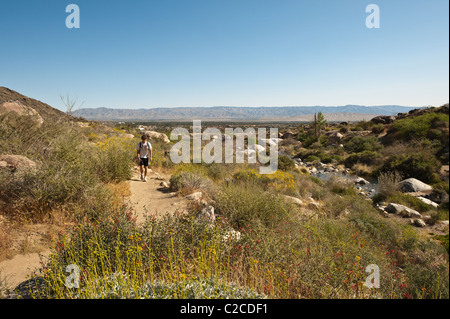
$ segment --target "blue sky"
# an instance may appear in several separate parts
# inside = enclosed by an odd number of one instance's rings
[[[59,95],[67,93],[85,103],[83,107],[138,108],[186,106],[293,106],[362,104],[367,105],[395,104],[416,106],[445,104],[449,99],[449,0],[216,0],[133,0],[128,1],[84,0],[1,0],[0,5],[0,84],[64,110]],[[380,29],[368,29],[365,24],[367,4],[376,3],[380,9]],[[73,3],[80,7],[80,29],[66,29],[66,6]]]

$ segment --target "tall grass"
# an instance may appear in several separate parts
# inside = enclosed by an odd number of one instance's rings
[[[443,256],[444,248],[426,241],[411,228],[401,228],[376,214],[354,214],[348,219],[299,221],[295,216],[289,215],[277,223],[268,225],[255,221],[243,225],[238,229],[241,234],[240,238],[228,236],[236,224],[224,216],[218,216],[216,224],[211,226],[195,219],[194,215],[177,213],[174,217],[159,219],[150,217],[144,225],[136,225],[131,212],[125,208],[95,222],[87,221],[77,224],[71,232],[61,236],[44,271],[48,289],[42,294],[59,298],[255,298],[263,297],[274,298],[448,298],[448,257]],[[64,271],[68,264],[76,264],[81,268],[80,289],[68,289],[65,285],[65,280],[69,274]],[[367,275],[365,267],[375,263],[380,269],[381,285],[379,289],[370,289],[364,286]],[[409,258],[419,251],[425,251],[420,257]]]
[[[78,205],[94,198],[98,199],[104,192],[101,187],[104,183],[125,181],[130,178],[135,141],[114,136],[103,137],[96,143],[89,142],[89,138],[84,134],[83,129],[73,126],[69,123],[49,123],[39,128],[33,128],[28,132],[23,129],[23,123],[16,119],[18,126],[14,128],[7,126],[1,127],[3,133],[13,137],[0,143],[0,152],[4,154],[24,155],[35,161],[38,169],[24,171],[19,174],[5,170],[0,171],[0,205],[3,201],[4,211],[14,215],[26,212],[37,215],[47,212],[58,206]]]

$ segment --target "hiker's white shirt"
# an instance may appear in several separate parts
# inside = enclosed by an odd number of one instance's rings
[[[137,151],[141,152],[140,153],[140,158],[148,158],[149,154],[149,150],[153,149],[152,148],[151,143],[147,141],[145,143],[139,142],[137,146]]]

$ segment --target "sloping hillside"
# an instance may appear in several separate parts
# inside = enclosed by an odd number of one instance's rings
[[[0,112],[3,111],[13,110],[18,111],[26,110],[26,113],[33,116],[40,116],[44,121],[47,120],[51,121],[58,120],[70,120],[68,121],[80,120],[52,107],[49,105],[40,101],[30,98],[19,93],[15,91],[5,87],[0,87]],[[37,114],[32,111],[34,110]]]

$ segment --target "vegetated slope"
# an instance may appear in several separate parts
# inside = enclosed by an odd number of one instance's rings
[[[347,105],[334,107],[326,106],[296,106],[288,107],[284,106],[274,107],[238,107],[226,106],[204,107],[185,107],[163,108],[137,109],[86,108],[74,111],[75,115],[83,117],[90,120],[114,120],[133,121],[138,120],[142,121],[169,120],[190,120],[194,119],[227,120],[277,120],[290,121],[309,120],[313,113],[321,112],[324,114],[338,114],[341,116],[336,120],[341,120],[343,114],[347,114],[354,118],[356,114],[373,116],[380,115],[390,115],[407,112],[415,108],[414,107],[390,105],[380,106],[369,106]]]
[[[42,117],[44,121],[47,120],[51,121],[58,120],[62,120],[79,121],[80,119],[70,116],[63,112],[50,106],[50,105],[23,95],[15,91],[5,87],[0,87],[0,108],[5,103],[16,103],[35,110]]]

